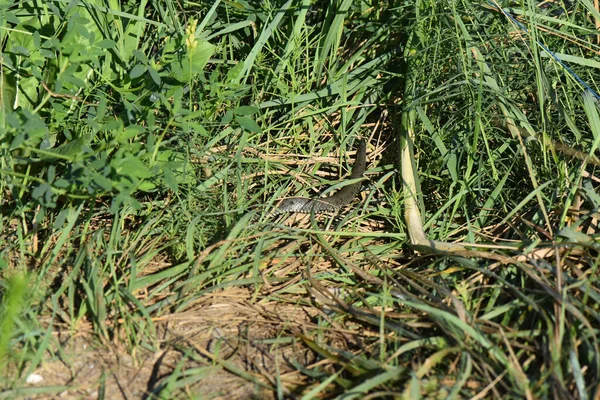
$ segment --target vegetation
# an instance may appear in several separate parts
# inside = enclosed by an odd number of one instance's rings
[[[51,1],[0,2],[0,244],[0,399],[20,397],[179,398],[441,398],[525,398],[588,399],[600,397],[600,306],[598,208],[600,121],[597,101],[600,12],[590,0],[543,2],[532,1],[282,1]],[[338,215],[271,216],[279,198],[317,195],[342,187],[358,137],[368,138],[369,165],[361,199]],[[400,176],[400,154],[408,154],[415,171],[416,209],[430,240],[463,244],[457,251],[435,251],[410,238],[411,220],[405,223],[407,167]]]

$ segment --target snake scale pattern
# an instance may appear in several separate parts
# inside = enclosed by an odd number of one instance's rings
[[[283,200],[273,212],[275,215],[288,212],[293,213],[309,213],[313,212],[316,214],[327,212],[335,212],[340,208],[350,203],[354,198],[362,185],[362,180],[345,186],[336,193],[330,196],[322,198],[316,198],[294,197]],[[362,178],[366,168],[366,143],[364,139],[360,139],[358,146],[355,161],[351,171],[350,178],[355,179]]]

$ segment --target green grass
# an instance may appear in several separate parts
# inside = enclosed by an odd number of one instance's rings
[[[67,396],[178,398],[391,398],[597,398],[600,392],[600,305],[598,211],[600,123],[598,101],[580,82],[598,91],[598,12],[589,0],[542,8],[533,0],[503,4],[527,31],[489,2],[320,2],[312,1],[121,2],[28,2],[0,4],[0,174],[0,398],[47,396],[66,391]],[[290,196],[317,196],[344,180],[359,136],[367,139],[369,164],[361,199],[339,216],[271,217],[278,200]],[[452,252],[430,251],[428,244],[448,245]],[[45,377],[41,384],[25,382],[32,372]]]

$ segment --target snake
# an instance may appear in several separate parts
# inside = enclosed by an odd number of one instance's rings
[[[318,214],[328,212],[336,212],[342,207],[350,203],[355,197],[361,187],[362,181],[357,182],[346,185],[336,193],[328,197],[320,198],[295,197],[284,199],[273,212],[274,215],[285,213],[313,213]],[[355,160],[350,175],[350,179],[358,179],[363,177],[366,167],[366,143],[364,139],[361,139],[358,144]]]

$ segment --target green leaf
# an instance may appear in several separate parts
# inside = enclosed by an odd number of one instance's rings
[[[153,81],[158,85],[162,84],[161,83],[161,79],[160,76],[157,71],[153,68],[152,67],[148,67],[148,71]]]
[[[28,287],[29,277],[24,273],[16,273],[11,276],[6,277],[2,285],[3,295],[1,299],[0,308],[2,311],[0,314],[0,359],[4,359],[4,357],[11,347],[10,344],[15,332],[18,332],[18,324],[16,323],[19,319],[22,309],[27,307],[27,301],[29,296]],[[6,264],[3,258],[2,265]]]
[[[57,188],[67,188],[70,186],[70,182],[65,179],[61,178],[61,179],[56,180],[53,185]]]
[[[131,125],[124,129],[118,132],[114,136],[115,140],[120,144],[124,144],[128,142],[132,138],[142,133],[147,129],[139,125]]]
[[[252,115],[258,112],[259,111],[258,107],[252,106],[241,106],[237,108],[234,111],[235,114],[241,116],[247,116]]]
[[[196,42],[194,48],[187,50],[190,51],[188,55],[192,61],[191,60],[192,74],[200,74],[204,69],[210,58],[213,54],[215,50],[215,46],[208,42],[203,41],[201,42]]]
[[[107,191],[111,191],[113,187],[112,183],[110,180],[103,176],[99,174],[94,174],[94,176],[93,181],[100,187],[104,190]]]
[[[21,134],[16,135],[11,142],[9,149],[11,151],[20,147],[25,141],[25,134],[21,133]]]
[[[156,184],[151,181],[147,181],[147,180],[141,182],[138,187],[139,190],[145,192],[150,192],[155,190],[157,186],[156,185]]]
[[[148,178],[152,176],[142,161],[130,154],[117,162],[117,172],[121,174],[135,177],[140,178]]]
[[[28,57],[30,54],[29,50],[26,48],[22,46],[15,46],[11,49],[14,53],[24,55],[22,56]]]
[[[79,88],[83,88],[87,85],[86,84],[83,79],[73,75],[73,76],[66,75],[64,78],[65,81],[70,83],[73,84],[74,87]]]
[[[96,46],[105,49],[111,49],[115,48],[116,44],[113,40],[107,39],[103,39],[96,43]]]
[[[244,68],[244,63],[242,62],[238,62],[235,66],[228,71],[227,76],[227,82],[230,84],[238,84],[240,79],[239,78],[241,72]]]
[[[15,104],[16,97],[17,93],[16,81],[13,74],[8,74],[4,73],[2,77],[4,81],[0,82],[3,86],[0,88],[3,92],[3,97],[0,97],[0,106],[0,126],[4,126],[5,123],[10,123],[7,114],[12,115],[11,111],[12,111]],[[12,127],[14,125],[11,123]]]
[[[147,70],[147,66],[142,64],[137,64],[130,72],[130,77],[133,79],[137,78],[144,74]]]
[[[177,192],[178,190],[178,183],[176,178],[172,171],[168,168],[164,168],[163,172],[164,174],[165,181],[167,185],[172,191]]]
[[[34,47],[39,48],[41,44],[41,39],[40,35],[38,31],[34,31],[32,36],[33,38]]]
[[[83,147],[86,143],[86,140],[83,138],[77,138],[77,139],[70,141],[59,146],[43,155],[41,158],[48,161],[53,159],[52,154],[56,154],[58,156],[65,156],[60,158],[68,157],[71,158],[78,158],[82,153]]]
[[[221,124],[226,125],[230,123],[232,121],[233,117],[233,113],[229,110],[227,111],[226,111],[221,121]]]
[[[20,21],[18,17],[12,12],[9,12],[5,10],[7,9],[3,9],[4,13],[4,18],[9,22],[16,25],[20,23]]]
[[[236,116],[236,120],[240,125],[240,126],[249,131],[258,133],[262,132],[262,130],[258,124],[256,122],[249,118],[241,116]]]
[[[577,243],[594,243],[594,238],[584,233],[576,231],[571,227],[565,227],[557,232],[557,236],[563,237],[572,242]]]
[[[141,63],[145,65],[147,65],[149,62],[148,58],[146,56],[142,51],[136,50],[133,52],[134,57]]]
[[[56,57],[55,53],[49,50],[45,49],[40,49],[39,52],[44,58],[51,59],[56,59]]]

